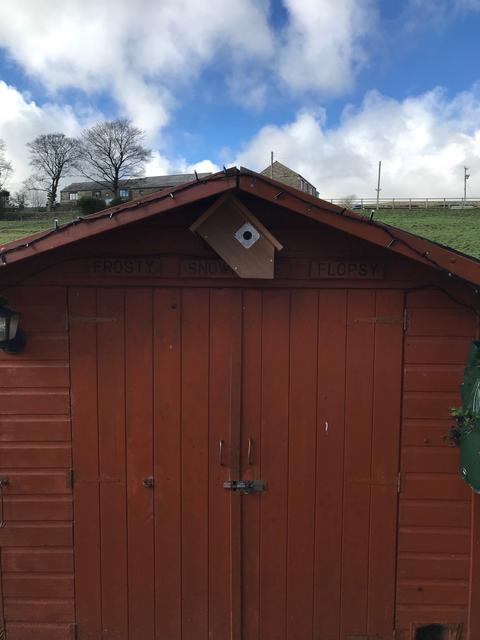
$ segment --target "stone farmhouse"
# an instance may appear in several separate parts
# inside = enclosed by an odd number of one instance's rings
[[[126,200],[136,199],[149,194],[178,186],[196,179],[195,173],[178,174],[127,179],[120,181],[119,196]],[[109,187],[96,182],[78,182],[69,184],[61,190],[61,204],[74,206],[81,197],[91,197],[106,200],[107,204],[111,201],[114,195]],[[261,174],[316,197],[320,196],[317,189],[301,175],[280,162],[276,161],[261,172]],[[204,179],[211,173],[199,173],[197,178]]]
[[[195,174],[180,174],[146,177],[120,180],[119,196],[127,200],[133,199],[169,188],[172,188],[195,179]],[[70,203],[73,207],[79,199],[83,197],[92,197],[106,200],[107,204],[115,196],[109,187],[96,182],[91,181],[89,182],[81,182],[71,183],[61,190],[61,201],[62,205]],[[198,178],[206,178],[211,173],[199,173]]]
[[[298,173],[278,161],[275,161],[262,171],[261,174],[271,178],[314,196],[318,198],[319,194],[315,186]]]

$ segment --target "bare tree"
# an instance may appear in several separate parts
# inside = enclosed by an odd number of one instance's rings
[[[31,158],[30,163],[37,171],[34,177],[38,182],[42,186],[47,190],[47,206],[48,210],[52,210],[56,200],[60,179],[64,176],[71,174],[73,168],[74,168],[78,153],[78,142],[76,139],[67,137],[61,133],[52,133],[38,136],[31,142],[27,143],[30,153]]]
[[[352,194],[349,194],[340,200],[339,205],[344,207],[347,209],[351,210],[356,200],[356,195]]]
[[[99,123],[84,131],[80,140],[78,169],[81,174],[103,187],[109,188],[115,196],[118,196],[120,181],[126,179],[143,175],[145,163],[151,156],[151,151],[144,146],[145,132],[136,127],[126,117],[112,121]]]
[[[45,207],[47,203],[48,189],[44,186],[42,186],[38,179],[34,176],[30,176],[22,182],[21,190],[25,195],[25,199],[24,201],[26,206],[38,209]]]
[[[12,171],[12,166],[10,162],[6,158],[5,151],[6,149],[4,141],[0,139],[0,191],[6,183],[6,182]]]
[[[22,188],[15,192],[10,198],[10,204],[19,209],[24,209],[27,205],[28,193],[26,189],[22,187]]]

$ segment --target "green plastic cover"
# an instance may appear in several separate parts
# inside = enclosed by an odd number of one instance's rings
[[[464,373],[464,380],[461,386],[462,407],[463,413],[472,416],[474,420],[473,428],[465,429],[460,439],[460,474],[463,479],[475,492],[480,493],[480,341],[473,341],[471,344]]]

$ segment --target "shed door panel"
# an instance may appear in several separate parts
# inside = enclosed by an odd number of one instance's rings
[[[394,603],[397,485],[403,297],[399,292],[278,291],[247,291],[244,298],[243,369],[242,471],[245,478],[259,478],[268,482],[268,491],[243,497],[243,620],[244,640],[302,640],[307,637],[334,640],[357,636],[391,637],[394,626]]]
[[[72,399],[75,482],[75,547],[78,638],[149,639],[238,638],[240,599],[240,501],[223,489],[223,481],[238,475],[239,435],[241,293],[236,291],[174,290],[163,291],[106,289],[92,290],[78,289],[70,293],[72,368]],[[153,476],[155,489],[143,486]]]
[[[344,640],[351,636],[390,636],[393,626],[397,485],[403,299],[401,293],[361,291],[190,289],[140,290],[130,289],[74,289],[70,296],[74,460],[76,606],[79,638],[265,640]],[[268,491],[243,496],[223,490],[224,479],[266,480]],[[155,489],[144,488],[143,479],[154,477]]]

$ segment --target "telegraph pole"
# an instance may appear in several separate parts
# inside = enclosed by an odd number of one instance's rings
[[[470,174],[466,173],[468,172],[468,168],[465,166],[464,167],[464,207],[466,203],[467,180],[470,178]]]
[[[274,176],[274,171],[273,167],[274,163],[274,153],[275,152],[271,151],[271,176],[272,180]]]
[[[379,199],[381,188],[380,189],[381,175],[381,161],[379,161],[378,168],[378,181],[376,191],[377,191],[376,208],[378,212],[379,206]]]

